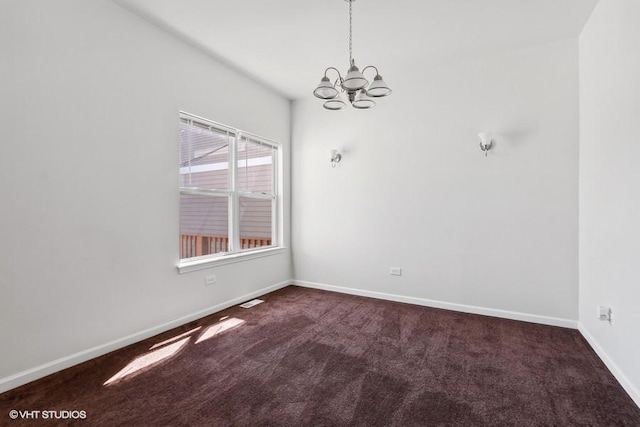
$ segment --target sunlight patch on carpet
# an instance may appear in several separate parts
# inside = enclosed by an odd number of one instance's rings
[[[216,324],[210,326],[197,338],[196,344],[208,339],[215,337],[221,333],[236,327],[244,323],[245,321],[241,319],[235,318],[229,318]]]
[[[187,337],[173,343],[157,349],[136,358],[116,374],[103,384],[105,386],[113,384],[134,374],[143,372],[174,356],[187,344],[191,337]]]
[[[184,337],[190,336],[191,335],[202,328],[203,327],[199,326],[189,331],[166,340],[159,343],[153,345],[150,349],[151,350],[158,348],[178,340]]]

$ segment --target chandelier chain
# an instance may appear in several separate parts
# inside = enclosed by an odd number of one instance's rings
[[[348,0],[349,6],[349,62],[350,66],[351,66],[353,62],[352,53],[352,0]]]

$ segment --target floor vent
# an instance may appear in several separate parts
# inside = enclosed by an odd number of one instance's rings
[[[250,308],[254,306],[264,302],[263,300],[257,299],[253,299],[253,300],[246,302],[240,305],[240,307],[245,308]]]

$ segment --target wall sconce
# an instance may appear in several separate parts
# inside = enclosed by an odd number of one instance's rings
[[[336,167],[339,162],[340,162],[342,157],[340,153],[335,149],[333,149],[330,151],[331,159],[331,165],[334,169]]]
[[[478,134],[478,136],[480,140],[480,146],[481,150],[485,153],[485,157],[487,156],[487,152],[492,148],[492,142],[493,144],[492,136],[490,132],[482,132]]]

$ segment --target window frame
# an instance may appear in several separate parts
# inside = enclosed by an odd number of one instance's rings
[[[215,197],[227,197],[228,203],[228,252],[217,253],[188,258],[181,258],[181,231],[179,226],[178,235],[178,271],[181,273],[278,254],[284,252],[282,229],[281,193],[283,188],[282,183],[282,144],[264,137],[185,112],[180,110],[178,123],[197,124],[219,132],[225,132],[229,135],[228,162],[228,188],[224,190],[212,190],[190,187],[183,187],[179,172],[179,195],[197,195]],[[274,149],[272,169],[272,193],[240,191],[238,181],[238,148],[243,141],[247,143],[257,143]],[[263,200],[271,200],[271,245],[254,248],[241,249],[240,222],[240,198]],[[182,218],[179,212],[179,225]],[[180,153],[180,144],[177,149]]]

